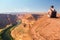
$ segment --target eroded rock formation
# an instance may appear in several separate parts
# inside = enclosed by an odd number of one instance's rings
[[[60,18],[48,18],[47,15],[43,15],[45,16],[39,17],[36,21],[33,16],[29,16],[33,18],[33,20],[30,20],[28,16],[26,19],[24,15],[22,18],[22,23],[19,25],[13,30],[12,30],[11,34],[14,39],[17,40],[60,40]],[[29,19],[29,20],[28,21],[28,19]]]

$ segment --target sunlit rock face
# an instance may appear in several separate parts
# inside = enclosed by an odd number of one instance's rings
[[[36,39],[37,40],[60,40],[60,31],[59,33],[60,29],[58,28],[60,28],[59,24],[60,25],[59,21],[60,23],[60,18],[50,18],[46,16],[48,15],[46,15],[44,16],[37,21],[36,21],[35,25],[32,26],[35,26],[31,28],[31,30],[32,36],[34,40]],[[59,17],[59,16],[58,15],[58,17]],[[32,34],[32,32],[33,32],[33,33]]]
[[[32,27],[35,27],[32,25],[34,25],[36,21],[40,18],[40,15],[38,14],[21,14],[17,15],[17,20],[21,20],[22,21],[20,25],[19,25],[13,30],[11,32],[12,37],[16,40],[33,40],[32,35],[31,37],[31,32],[30,32]]]
[[[36,14],[32,14],[34,15],[30,14],[29,15],[23,14],[25,15],[20,17],[19,15],[18,18],[20,20],[22,20],[22,23],[19,25],[13,30],[11,32],[12,37],[16,40],[60,40],[60,31],[59,33],[60,29],[60,18],[50,18],[46,15],[44,14],[45,15]],[[59,15],[57,16],[59,17]],[[37,17],[37,15],[38,15],[38,16]],[[36,18],[38,19],[35,19]]]

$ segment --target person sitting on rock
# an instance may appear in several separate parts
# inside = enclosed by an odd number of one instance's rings
[[[53,4],[48,11],[48,16],[51,18],[56,18],[57,11],[55,10]]]

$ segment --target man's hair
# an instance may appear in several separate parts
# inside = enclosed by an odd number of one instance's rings
[[[51,7],[52,8],[54,8],[53,4]]]

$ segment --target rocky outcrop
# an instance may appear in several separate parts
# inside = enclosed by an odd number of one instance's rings
[[[36,25],[34,24],[33,26],[35,27],[32,27],[31,31],[33,39],[36,40],[60,40],[60,32],[58,31],[60,31],[59,27],[60,29],[60,25],[59,21],[60,23],[60,18],[49,18],[45,16],[40,19],[41,20],[36,21]],[[33,33],[32,34],[32,32],[33,32]]]
[[[34,19],[36,18],[33,18],[37,15],[33,15],[35,16],[33,17],[34,16],[25,17],[24,15],[21,19],[22,21],[23,22],[19,25],[13,30],[11,32],[12,37],[16,40],[60,40],[60,18],[48,18],[47,15],[44,15],[40,17],[39,15],[37,20]],[[31,19],[32,17],[32,20],[29,19]]]
[[[35,21],[33,17],[31,16],[33,15],[25,15],[20,17],[18,14],[18,20],[22,20],[22,23],[19,25],[13,30],[12,30],[11,34],[14,39],[15,40],[33,40],[30,33],[30,29],[32,25],[33,25]],[[21,17],[22,17],[22,18],[21,19]]]
[[[14,39],[15,40],[32,40],[32,38],[29,32],[30,30],[29,29],[29,25],[25,25],[27,26],[25,28],[23,24],[18,25],[14,30],[12,30],[11,34]]]

